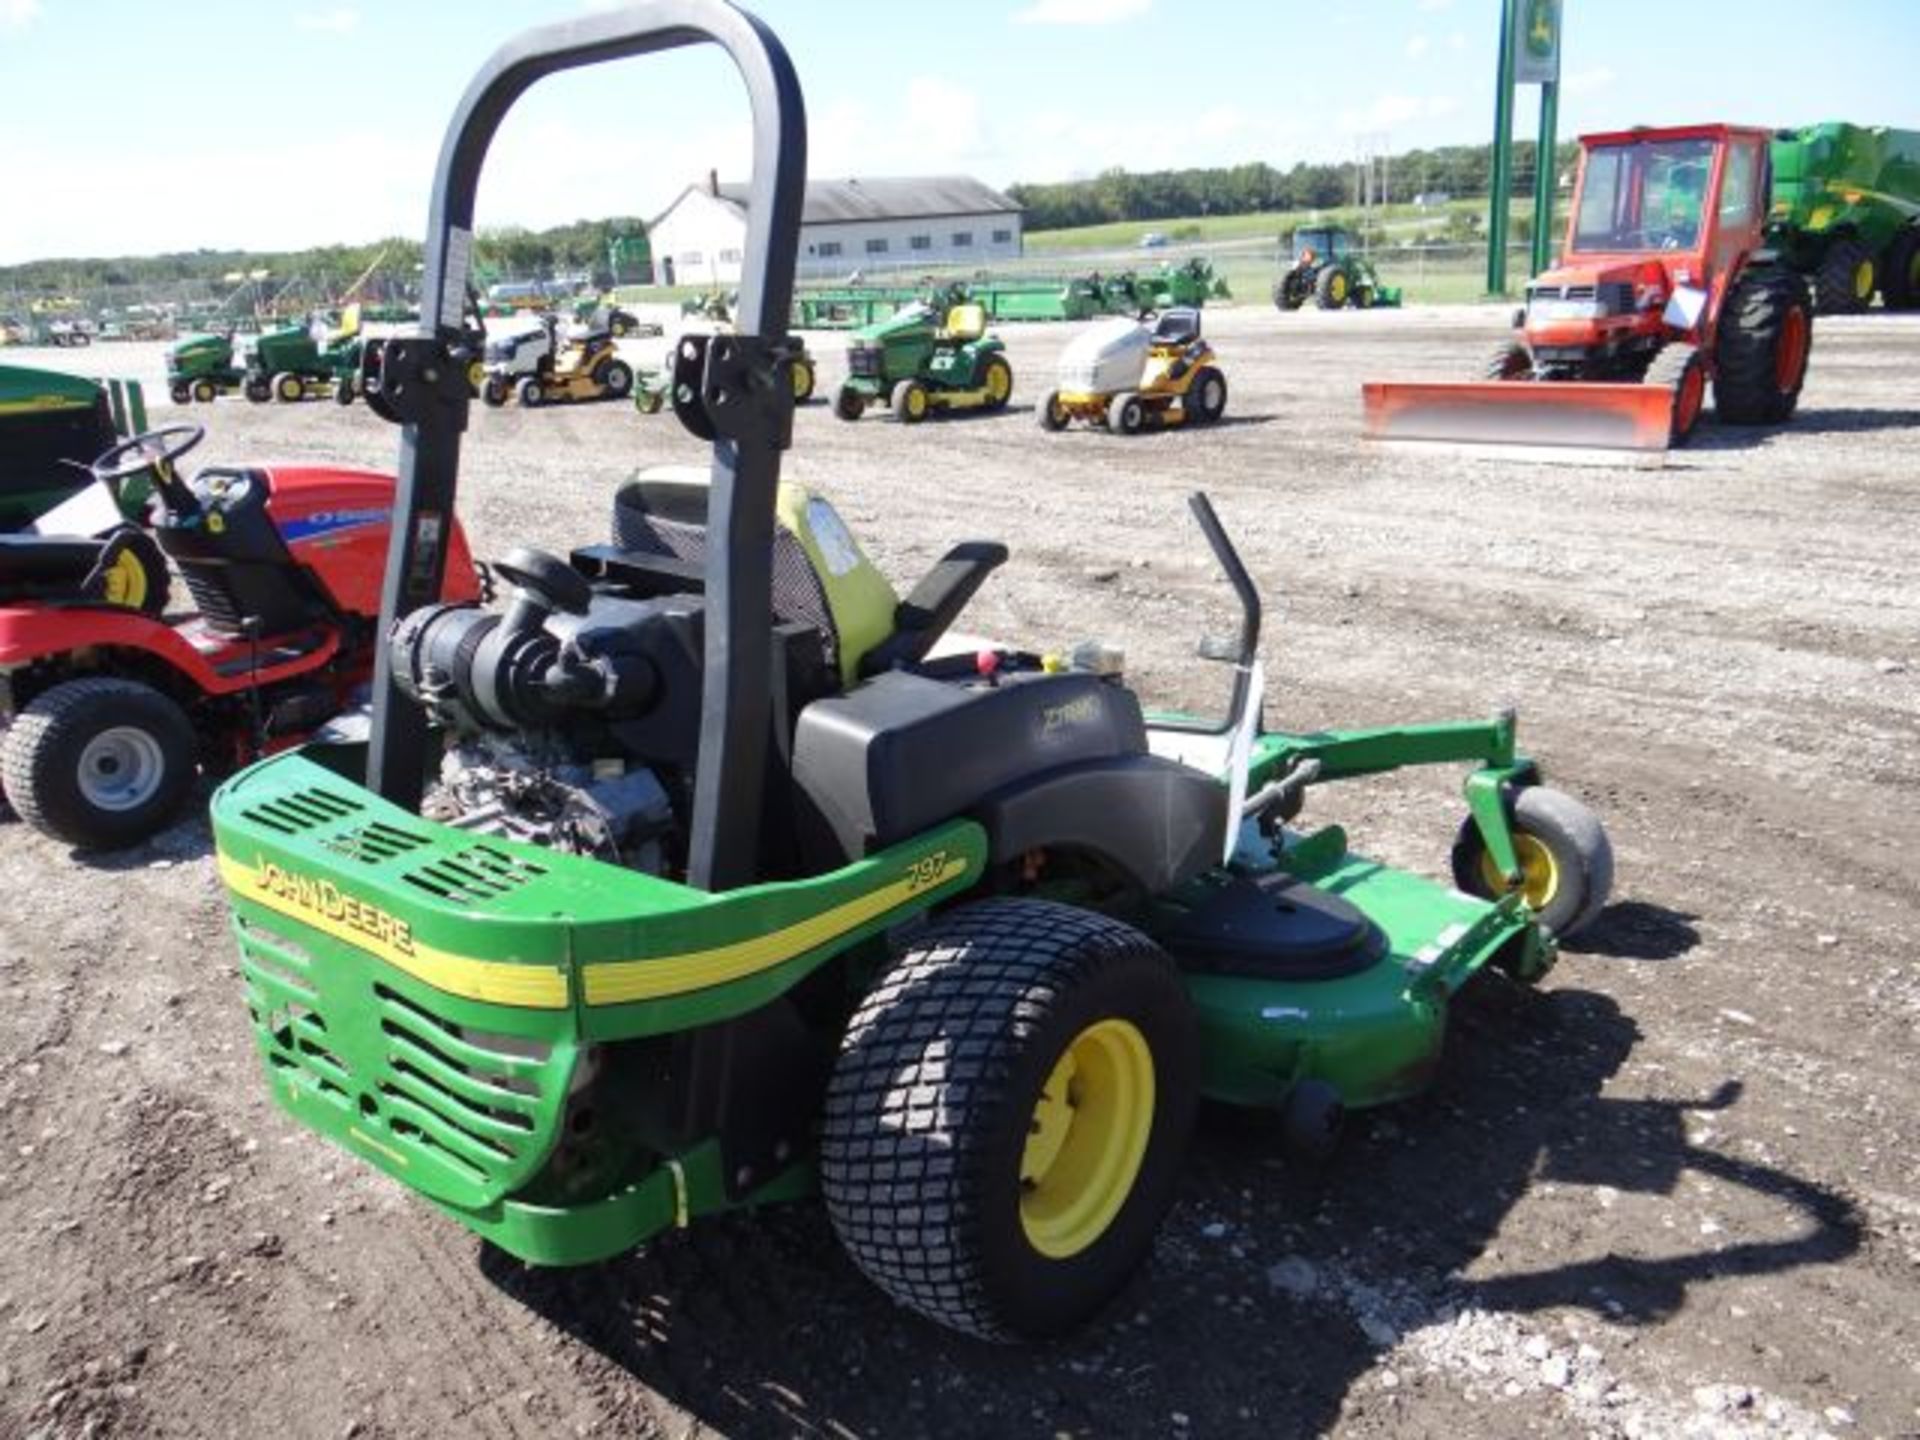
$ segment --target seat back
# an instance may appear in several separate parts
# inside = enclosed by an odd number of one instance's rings
[[[773,609],[776,620],[812,626],[826,638],[830,660],[845,685],[854,683],[864,656],[892,633],[898,600],[891,586],[867,557],[831,503],[793,481],[782,481],[777,496],[772,568]],[[705,564],[709,472],[693,465],[650,468],[618,491],[614,505],[613,543],[621,549],[669,556],[691,564]]]
[[[1153,334],[1153,342],[1159,345],[1184,346],[1193,343],[1201,335],[1201,312],[1195,307],[1175,307],[1167,310],[1158,319]]]
[[[984,306],[978,303],[969,302],[954,305],[947,311],[942,331],[943,338],[963,343],[980,339],[986,332],[986,314]]]

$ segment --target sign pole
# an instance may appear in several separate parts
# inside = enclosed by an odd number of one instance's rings
[[[1495,122],[1489,183],[1490,191],[1488,227],[1487,295],[1504,297],[1507,288],[1506,257],[1509,221],[1509,194],[1511,182],[1512,115],[1514,94],[1514,55],[1517,7],[1524,0],[1502,0]]]
[[[1557,188],[1556,138],[1557,118],[1557,79],[1541,83],[1539,126],[1536,154],[1531,264],[1531,275],[1538,275],[1553,263],[1554,206]]]

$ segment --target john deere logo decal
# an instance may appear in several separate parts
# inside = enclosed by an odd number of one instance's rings
[[[1551,58],[1556,44],[1558,25],[1558,0],[1530,0],[1525,31],[1525,43],[1530,54],[1542,60]]]
[[[410,925],[399,918],[340,890],[333,882],[297,874],[263,859],[253,873],[253,883],[258,889],[303,910],[350,929],[408,958],[415,953]]]

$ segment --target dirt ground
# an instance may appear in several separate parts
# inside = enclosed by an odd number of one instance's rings
[[[1516,703],[1525,747],[1606,818],[1620,862],[1614,903],[1536,993],[1487,980],[1461,999],[1442,1077],[1428,1097],[1361,1121],[1317,1174],[1289,1164],[1269,1123],[1210,1115],[1154,1258],[1109,1315],[1073,1340],[1036,1351],[981,1348],[896,1311],[842,1258],[817,1207],[705,1225],[593,1270],[538,1273],[505,1262],[395,1185],[299,1130],[265,1098],[201,818],[128,855],[88,861],[8,822],[0,849],[0,1231],[0,1435],[556,1436],[1897,1435],[1920,1433],[1920,749],[1920,318],[1821,320],[1800,418],[1778,433],[1707,428],[1666,470],[1554,469],[1376,452],[1357,441],[1360,378],[1466,375],[1503,330],[1496,310],[1284,316],[1250,305],[1207,316],[1233,385],[1228,422],[1209,434],[1042,436],[1031,410],[1069,326],[1009,330],[1018,381],[1012,413],[903,428],[882,415],[848,426],[815,404],[797,419],[791,471],[828,492],[903,588],[951,541],[1001,537],[1015,555],[975,602],[966,628],[1037,646],[1109,637],[1153,698],[1210,703],[1220,674],[1189,659],[1192,639],[1228,614],[1182,497],[1208,489],[1266,593],[1270,719],[1291,729],[1480,714]],[[636,465],[701,457],[673,419],[599,407],[477,414],[467,442],[463,511],[480,553],[601,538],[614,485]],[[1310,809],[1386,860],[1439,874],[1460,808],[1457,772],[1433,770],[1314,791]],[[206,411],[205,459],[392,463],[398,434],[365,410],[225,403]],[[158,373],[157,351],[104,347],[68,364]],[[824,381],[839,376],[839,341],[819,336]]]

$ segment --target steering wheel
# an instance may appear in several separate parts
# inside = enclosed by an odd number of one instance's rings
[[[192,423],[181,423],[142,433],[114,446],[95,459],[89,467],[94,477],[110,485],[149,470],[155,470],[170,479],[173,465],[198,445],[205,437],[205,427]]]

